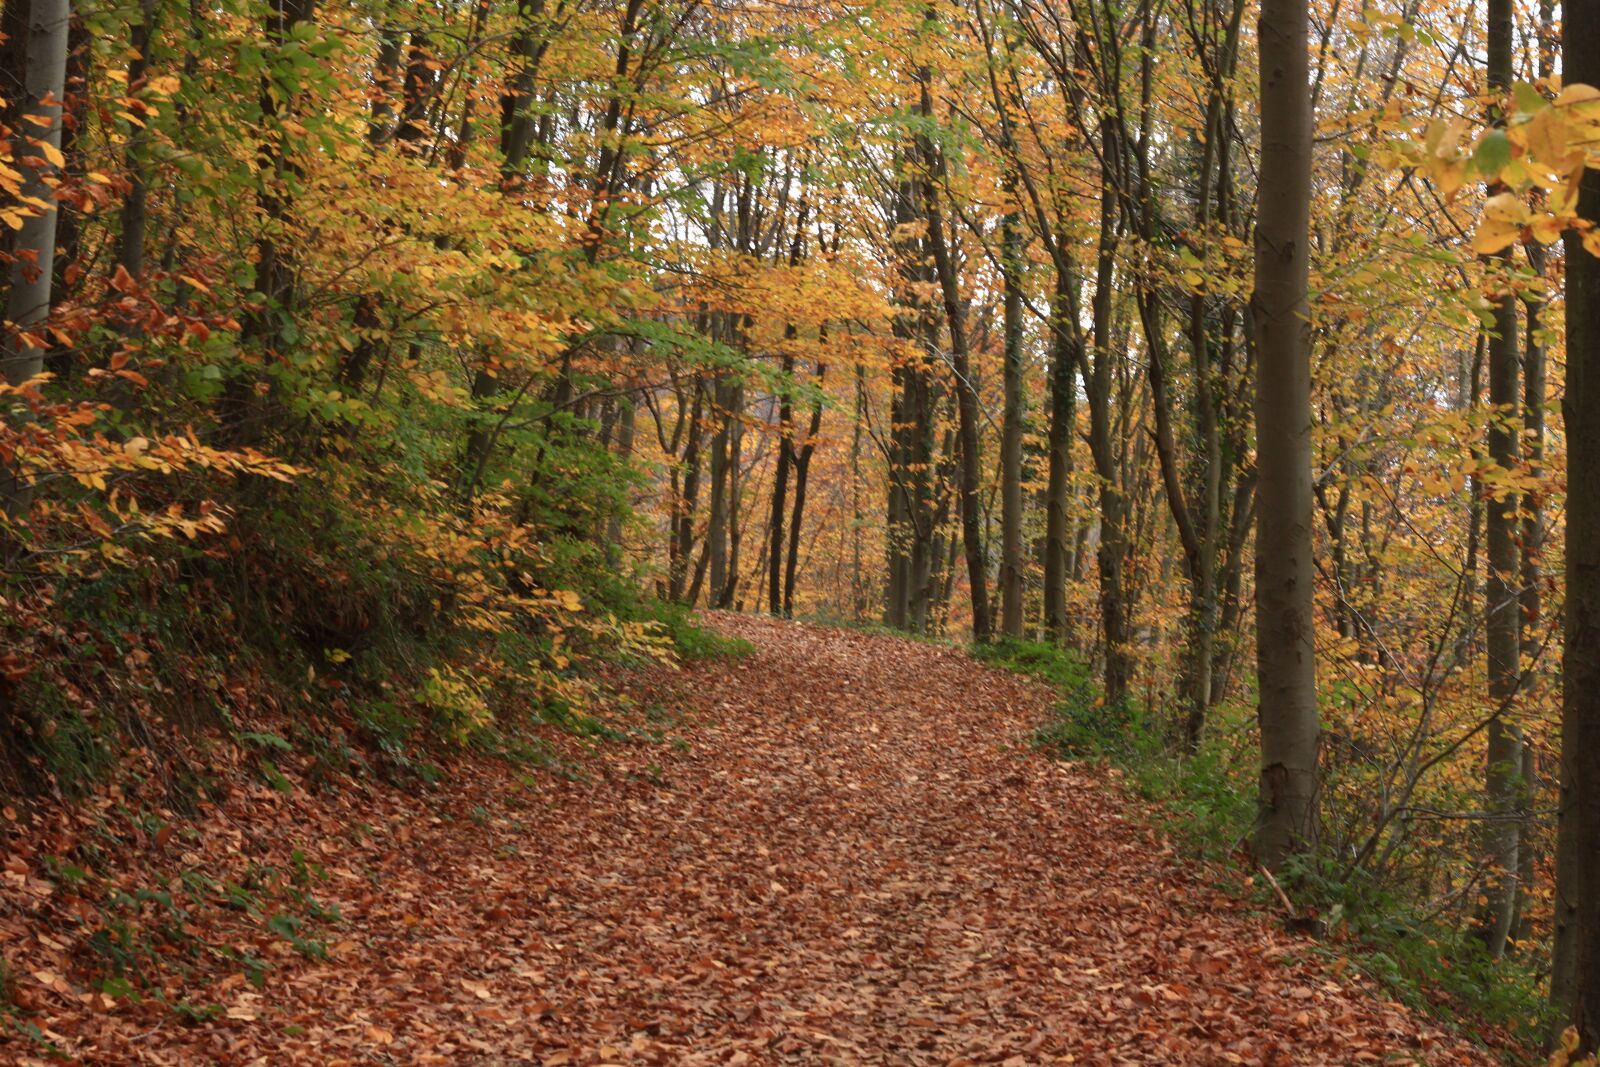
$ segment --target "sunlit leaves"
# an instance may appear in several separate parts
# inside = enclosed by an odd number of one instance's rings
[[[1513,111],[1504,126],[1474,131],[1464,119],[1454,118],[1431,123],[1420,141],[1403,147],[1402,155],[1435,183],[1446,198],[1455,197],[1467,181],[1475,178],[1508,191],[1493,193],[1485,203],[1473,244],[1475,252],[1496,253],[1523,239],[1549,244],[1570,228],[1579,230],[1591,252],[1600,248],[1600,240],[1593,237],[1594,220],[1576,217],[1578,187],[1585,169],[1600,162],[1600,90],[1581,84],[1562,87],[1552,99],[1536,85],[1521,83],[1513,87]]]

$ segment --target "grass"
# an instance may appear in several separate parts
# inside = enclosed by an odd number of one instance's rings
[[[677,656],[688,663],[716,659],[737,659],[753,654],[754,648],[749,642],[741,638],[724,636],[700,625],[689,608],[682,605],[663,601],[654,601],[641,608],[642,617],[656,623],[669,639]]]

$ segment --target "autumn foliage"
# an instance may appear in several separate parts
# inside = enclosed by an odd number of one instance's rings
[[[1302,370],[1310,374],[1310,515],[1265,524],[1308,531],[1315,577],[1309,628],[1255,613],[1261,513],[1281,506],[1257,465],[1262,118],[1255,9],[1238,0],[707,3],[702,0],[478,0],[472,4],[7,0],[0,32],[0,250],[8,295],[0,406],[0,785],[24,807],[195,811],[244,775],[290,789],[371,775],[409,786],[433,778],[440,752],[530,756],[535,727],[604,737],[611,665],[664,659],[698,639],[683,610],[728,609],[1002,643],[999,656],[1073,679],[1043,736],[1070,756],[1115,759],[1212,833],[1202,849],[1276,870],[1316,929],[1385,956],[1375,967],[1420,1001],[1462,1003],[1541,1040],[1550,945],[1565,925],[1555,901],[1567,478],[1565,273],[1572,254],[1600,254],[1600,232],[1580,193],[1600,142],[1600,92],[1558,74],[1555,8],[1497,3],[1497,16],[1431,0],[1278,5],[1310,16],[1311,183]],[[1265,855],[1248,847],[1262,752],[1255,636],[1277,625],[1308,658],[1310,822]],[[279,767],[289,750],[315,752],[316,773]]]

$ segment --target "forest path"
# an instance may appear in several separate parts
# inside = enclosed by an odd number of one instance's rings
[[[1205,884],[1205,870],[1180,860],[1134,818],[1101,772],[1048,759],[1027,745],[1050,696],[1031,682],[979,666],[958,648],[759,618],[715,615],[710,625],[753,642],[753,655],[625,676],[654,741],[600,744],[571,780],[489,760],[463,760],[438,790],[413,792],[374,786],[357,795],[258,786],[227,802],[180,858],[159,838],[142,848],[168,879],[178,859],[221,879],[231,863],[311,867],[310,893],[343,918],[301,930],[327,942],[327,959],[295,951],[257,917],[226,910],[190,914],[190,928],[272,962],[261,990],[215,956],[166,988],[165,1004],[212,1005],[187,1023],[156,997],[111,1003],[75,970],[91,927],[20,895],[0,929],[37,1027],[78,1060],[95,1063],[658,1064],[1312,1064],[1493,1062],[1399,1007],[1298,957],[1296,942]],[[24,951],[21,908],[36,907],[27,927],[53,931]],[[0,1039],[0,1062],[45,1057]]]
[[[755,644],[749,658],[698,666],[668,683],[661,700],[696,709],[691,752],[665,766],[662,787],[595,792],[585,814],[594,851],[575,850],[547,885],[560,905],[535,919],[543,938],[564,948],[547,966],[548,1035],[570,1042],[574,1062],[628,1059],[630,1048],[667,1063],[1097,1064],[1461,1063],[1486,1061],[1397,1006],[1288,959],[1295,944],[1200,882],[1152,833],[1123,818],[1124,801],[1096,774],[1031,751],[1028,736],[1044,717],[1050,694],[1027,681],[979,666],[959,649],[747,616],[720,615],[712,625]]]

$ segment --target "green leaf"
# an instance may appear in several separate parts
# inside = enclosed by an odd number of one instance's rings
[[[293,746],[287,741],[276,734],[265,732],[244,732],[237,735],[239,741],[264,747],[273,748],[287,752],[293,750]]]
[[[1549,106],[1549,102],[1540,91],[1529,83],[1518,82],[1514,85],[1513,94],[1518,111],[1524,114],[1533,114]]]
[[[1501,171],[1510,164],[1512,157],[1511,144],[1503,130],[1492,130],[1479,143],[1472,159],[1473,168],[1483,177],[1492,179],[1498,177]]]

